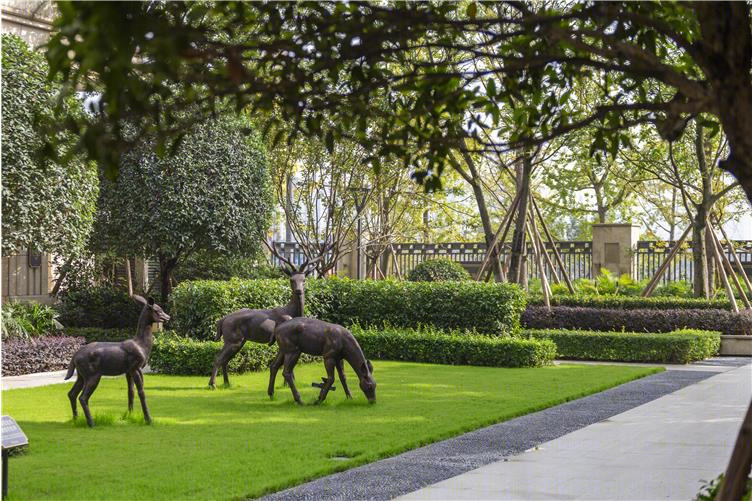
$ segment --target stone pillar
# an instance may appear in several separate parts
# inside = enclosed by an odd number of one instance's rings
[[[624,274],[634,277],[634,252],[639,238],[640,226],[631,224],[593,224],[592,230],[593,234],[592,241],[592,276],[597,277],[602,267],[606,268],[617,276]]]

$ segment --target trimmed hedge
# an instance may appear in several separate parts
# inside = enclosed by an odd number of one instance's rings
[[[553,342],[507,337],[491,337],[454,331],[446,332],[431,328],[403,329],[386,327],[382,328],[372,327],[365,329],[353,325],[352,331],[367,358],[455,365],[468,365],[506,367],[537,367],[551,363],[555,356],[556,348]]]
[[[306,281],[305,315],[346,326],[357,324],[364,326],[389,324],[397,327],[414,328],[424,324],[444,329],[474,330],[483,334],[510,335],[518,331],[521,312],[525,306],[525,295],[517,285],[468,281],[458,282],[399,282],[387,280],[355,280],[332,278]],[[291,296],[288,280],[231,280],[226,282],[210,281],[183,282],[174,289],[171,304],[173,308],[170,327],[182,335],[204,340],[213,338],[217,319],[240,308],[265,308],[285,305]]]
[[[89,327],[80,328],[74,327],[64,328],[64,332],[66,336],[84,337],[87,343],[95,341],[108,342],[118,342],[135,337],[136,333],[135,329],[118,328],[104,329],[105,328]]]
[[[730,311],[710,309],[639,309],[629,310],[557,306],[548,311],[545,307],[529,306],[521,316],[521,325],[528,329],[580,329],[596,331],[670,332],[679,329],[715,330],[727,335],[751,335],[751,313],[749,309],[736,314]]]
[[[422,281],[454,281],[471,280],[472,278],[469,272],[459,263],[446,258],[439,258],[424,261],[420,263],[407,274],[407,280],[415,282]]]
[[[58,319],[61,324],[66,327],[128,328],[134,328],[137,324],[142,307],[133,300],[126,292],[106,287],[70,291],[61,298],[59,309],[60,315]]]
[[[200,341],[177,336],[173,333],[165,332],[156,336],[150,357],[149,364],[153,371],[165,374],[194,375],[210,375],[215,356],[219,353],[223,346],[223,342],[205,341]],[[277,346],[248,342],[243,347],[228,363],[229,372],[237,373],[268,370],[271,362],[277,354]],[[306,363],[314,361],[315,357],[303,354],[299,359],[299,363]]]
[[[708,300],[701,298],[659,297],[613,296],[605,295],[600,296],[588,295],[573,295],[565,294],[561,295],[555,294],[550,299],[550,305],[555,306],[564,306],[615,309],[711,309],[730,310],[730,302],[726,299],[716,299]],[[544,306],[543,296],[536,296],[529,296],[527,305],[532,306]]]
[[[711,357],[718,352],[720,345],[720,336],[718,332],[695,330],[678,330],[668,333],[657,334],[628,332],[603,332],[556,330],[525,330],[523,336],[532,339],[553,341],[557,347],[557,357],[569,359],[610,361],[687,363]]]

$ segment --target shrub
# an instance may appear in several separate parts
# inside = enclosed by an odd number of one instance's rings
[[[521,315],[521,326],[530,329],[550,329],[554,328],[604,331],[668,332],[683,328],[718,331],[728,335],[749,335],[751,331],[751,311],[747,310],[737,313],[722,310],[704,309],[639,309],[627,310],[557,306],[548,311],[545,307],[529,306]]]
[[[400,327],[416,327],[420,325],[430,325],[447,329],[473,329],[483,334],[512,334],[517,331],[521,312],[525,305],[525,296],[517,285],[469,282],[409,282],[333,279],[308,280],[306,284],[306,315],[347,326],[356,323],[364,326],[389,324]],[[178,333],[198,339],[213,339],[216,319],[240,308],[265,308],[285,305],[291,296],[287,280],[231,280],[227,282],[203,281],[185,282],[177,286],[173,294],[172,326]]]
[[[263,257],[248,257],[223,254],[207,251],[201,251],[189,255],[177,268],[174,275],[177,282],[182,282],[188,280],[228,280],[232,278],[249,279],[276,278],[284,278],[283,272],[278,268],[267,264]]]
[[[177,336],[173,333],[165,332],[156,336],[150,358],[149,364],[152,370],[165,374],[196,375],[210,375],[215,356],[219,353],[223,346],[223,342],[205,341],[200,341]],[[238,373],[250,371],[260,371],[268,369],[277,352],[277,346],[248,342],[228,363],[229,372]],[[305,354],[299,359],[299,363],[307,363],[315,360],[315,358]]]
[[[84,343],[84,338],[80,337],[58,336],[42,336],[29,339],[11,339],[3,341],[2,350],[2,376],[9,376],[19,375],[66,369],[73,355]]]
[[[693,298],[693,285],[685,281],[672,281],[657,287],[654,292],[654,295],[660,297],[665,296],[683,298]]]
[[[65,335],[75,337],[83,337],[87,343],[95,341],[112,342],[118,342],[135,337],[136,333],[135,329],[118,328],[108,329],[93,327],[88,327],[84,328],[64,328]]]
[[[557,330],[525,330],[522,335],[531,339],[550,340],[557,344],[557,357],[570,359],[612,361],[686,363],[711,357],[718,352],[720,344],[720,336],[718,332],[694,330],[678,330],[668,333],[604,332]]]
[[[62,296],[59,308],[60,314],[59,320],[66,327],[131,328],[135,328],[142,307],[133,300],[126,292],[107,287],[98,287],[70,291]]]
[[[52,334],[61,327],[57,320],[58,314],[55,309],[47,305],[36,303],[27,303],[10,301],[2,306],[2,338],[6,339],[14,337],[25,338]]]
[[[593,308],[624,309],[715,309],[730,310],[730,304],[728,300],[724,299],[708,300],[701,298],[653,297],[613,296],[600,296],[556,294],[549,299],[552,306],[589,307]],[[544,304],[543,296],[533,296],[528,299],[528,306],[539,306]]]
[[[552,342],[507,337],[492,337],[457,331],[443,331],[433,328],[402,329],[389,327],[364,329],[354,325],[351,330],[368,358],[456,365],[471,365],[505,367],[535,367],[549,364],[554,358],[556,349]]]
[[[407,274],[407,280],[416,282],[421,281],[427,281],[431,282],[438,281],[456,281],[469,280],[472,278],[470,274],[461,264],[446,258],[438,258],[424,261],[420,263]]]

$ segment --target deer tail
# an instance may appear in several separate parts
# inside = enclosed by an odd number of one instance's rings
[[[75,369],[74,360],[73,357],[69,365],[68,370],[65,377],[64,376],[64,380],[67,380],[71,378]]]
[[[214,339],[215,341],[219,341],[222,337],[222,325],[224,318],[222,318],[216,322],[216,333]]]

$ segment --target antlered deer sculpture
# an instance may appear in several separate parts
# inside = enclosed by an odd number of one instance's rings
[[[267,393],[271,398],[274,393],[274,385],[277,371],[283,366],[283,375],[292,392],[295,401],[301,405],[300,396],[294,384],[293,369],[301,353],[323,356],[327,377],[322,386],[317,403],[323,402],[334,381],[334,371],[336,367],[346,398],[352,398],[346,382],[343,366],[343,360],[347,360],[359,378],[360,387],[370,403],[374,403],[376,384],[372,376],[373,368],[371,364],[365,357],[358,343],[352,334],[342,326],[311,318],[302,317],[289,320],[276,327],[274,337],[279,347],[279,353],[270,367],[270,379]]]
[[[304,286],[306,278],[313,270],[314,263],[323,257],[322,255],[310,261],[306,260],[301,266],[297,267],[274,250],[274,245],[270,245],[263,241],[273,255],[277,257],[286,265],[281,268],[283,272],[289,276],[292,294],[289,302],[286,306],[270,309],[241,309],[226,316],[216,322],[216,342],[222,338],[224,344],[222,349],[215,358],[209,382],[210,389],[216,388],[215,381],[219,367],[222,365],[224,384],[229,385],[227,365],[229,360],[238,353],[246,341],[273,344],[274,340],[273,336],[275,327],[282,322],[303,315],[304,305]]]
[[[85,415],[88,426],[93,427],[94,423],[88,405],[89,399],[97,387],[102,375],[111,376],[125,374],[128,384],[128,410],[133,411],[133,385],[135,381],[146,423],[151,422],[143,388],[143,375],[142,370],[148,361],[154,339],[152,329],[153,324],[167,322],[170,318],[151,297],[147,300],[134,294],[133,299],[144,306],[138,320],[136,337],[120,342],[95,342],[89,343],[77,351],[72,358],[65,379],[70,379],[76,369],[77,379],[68,394],[72,409],[74,420],[77,416],[76,397],[78,398]]]

